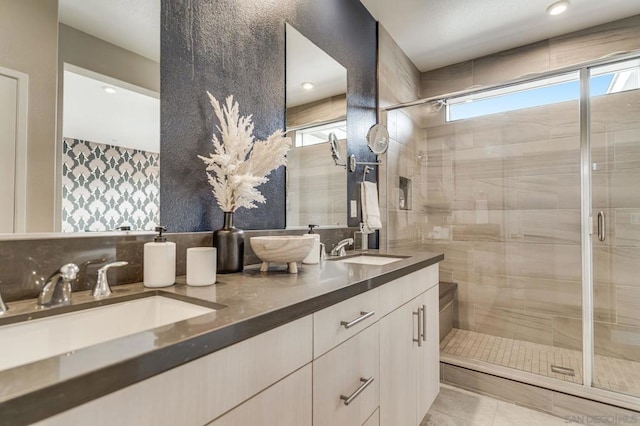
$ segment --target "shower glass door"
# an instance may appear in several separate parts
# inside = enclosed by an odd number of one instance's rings
[[[590,131],[593,233],[592,237],[593,269],[593,386],[640,397],[640,119],[639,60],[627,61],[590,68]]]

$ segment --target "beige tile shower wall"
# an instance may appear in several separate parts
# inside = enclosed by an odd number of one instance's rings
[[[571,130],[564,117],[568,114],[577,114],[577,103],[562,104],[501,114],[426,128],[428,184],[425,226],[417,229],[423,247],[446,253],[441,267],[443,279],[458,282],[458,327],[485,333],[574,349],[581,349],[581,269],[579,144],[577,120]],[[607,133],[594,133],[592,157],[598,168],[594,173],[594,204],[606,210],[608,221],[608,239],[595,244],[595,308],[597,353],[639,360],[638,347],[629,336],[640,335],[640,315],[635,307],[640,300],[640,283],[638,279],[640,216],[640,161],[636,162],[640,144],[640,112],[635,91],[593,99],[593,117],[605,116],[608,111],[616,111],[615,120],[607,118]],[[618,105],[627,106],[622,113]]]
[[[434,112],[430,106],[416,107],[397,112],[407,117],[418,117],[424,136],[400,151],[415,159],[426,148],[424,194],[422,198],[414,197],[413,218],[399,215],[389,202],[389,241],[419,244],[425,248],[446,253],[441,267],[441,280],[458,282],[459,302],[454,320],[457,327],[485,333],[574,349],[582,349],[579,136],[577,101],[560,104],[445,124],[444,111]],[[594,174],[594,204],[607,212],[609,232],[607,242],[595,245],[595,282],[596,353],[639,360],[640,316],[635,308],[640,302],[640,164],[640,104],[635,93],[630,92],[601,98],[594,101],[593,161],[600,166]],[[541,72],[594,59],[614,52],[640,49],[640,15],[576,33],[422,74],[421,79],[421,97],[435,96],[477,85],[497,84],[530,73]],[[387,182],[390,188],[396,178],[391,164]],[[620,104],[630,105],[621,114]],[[408,167],[399,160],[401,171]]]
[[[382,157],[383,163],[379,169],[379,197],[383,215],[383,228],[380,234],[380,247],[386,247],[388,242],[390,247],[415,246],[418,240],[416,214],[423,202],[426,191],[426,162],[418,159],[419,152],[425,150],[426,146],[417,118],[410,115],[404,110],[381,115],[379,121],[388,126],[391,140],[388,152]],[[416,100],[420,97],[420,72],[380,24],[378,46],[378,86],[379,106],[383,107]],[[412,210],[398,210],[399,192],[399,175],[411,179],[412,185]]]
[[[335,165],[330,153],[329,142],[307,146],[292,148],[287,155],[288,159],[287,176],[287,197],[286,201],[287,227],[305,227],[309,224],[347,226],[347,208],[346,173],[344,168]],[[346,157],[346,140],[340,140],[339,144],[342,157]]]
[[[310,125],[316,122],[322,122],[334,120],[346,119],[346,112],[347,108],[346,99],[346,95],[338,95],[295,107],[288,108],[286,112],[287,114],[287,128]]]
[[[347,216],[346,172],[344,168],[335,165],[331,155],[329,142],[314,145],[292,148],[288,154],[286,215],[287,219],[287,227],[306,227],[308,224],[346,226]],[[346,119],[346,95],[342,94],[287,109],[287,128],[311,126],[315,123]],[[346,140],[339,140],[341,158],[346,158]],[[295,140],[295,130],[288,134]]]
[[[445,124],[443,112],[434,113],[431,121],[425,129],[427,144],[428,191],[425,205],[427,225],[420,237],[424,247],[446,252],[442,267],[443,279],[457,282],[459,303],[456,321],[458,327],[491,334],[552,345],[554,341],[554,317],[559,315],[579,319],[581,315],[580,298],[580,227],[579,130],[577,120],[571,126],[567,124],[565,110],[577,112],[577,103],[573,103],[511,112]]]

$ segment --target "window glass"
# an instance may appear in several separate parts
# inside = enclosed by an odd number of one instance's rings
[[[517,110],[576,100],[580,98],[580,86],[579,73],[578,71],[543,79],[520,83],[497,89],[491,89],[473,94],[447,99],[447,121],[454,121]],[[640,89],[640,60],[632,60],[599,67],[593,72],[590,81],[590,96],[594,97],[631,90]]]
[[[338,140],[346,139],[346,120],[337,122],[304,128],[296,131],[295,144],[296,147],[308,146],[311,145],[328,142],[330,133],[334,133]]]

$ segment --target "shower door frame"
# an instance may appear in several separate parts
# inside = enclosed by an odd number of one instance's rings
[[[580,138],[581,221],[582,303],[582,334],[583,380],[582,384],[575,384],[532,373],[453,355],[447,355],[444,362],[465,368],[588,399],[635,410],[640,406],[640,397],[602,388],[598,388],[593,385],[594,359],[594,321],[593,240],[591,132],[591,101],[590,88],[591,68],[640,58],[640,50],[611,55],[596,60],[582,63],[546,72],[526,75],[501,84],[483,86],[444,94],[381,108],[379,112],[380,121],[385,122],[387,113],[395,110],[438,102],[445,102],[450,98],[475,94],[494,89],[505,88],[527,82],[556,76],[573,72],[579,72],[580,80],[579,118]],[[385,229],[386,248],[389,249],[389,240],[388,229]]]

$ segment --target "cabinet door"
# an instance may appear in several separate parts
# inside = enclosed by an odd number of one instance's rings
[[[423,321],[424,331],[422,346],[416,351],[417,359],[416,363],[417,367],[417,422],[420,422],[425,416],[436,397],[439,391],[439,290],[437,285],[415,299],[420,308],[425,309],[419,320]]]
[[[379,418],[379,410],[376,410],[370,417],[362,426],[378,426],[380,425]]]
[[[313,426],[347,426],[362,425],[371,415],[379,404],[379,324],[376,323],[335,348],[313,362]],[[343,398],[353,397],[346,406]]]
[[[281,426],[312,426],[312,368],[309,364],[245,402],[220,418],[209,424],[211,426],[243,426],[247,425],[258,426],[276,425]]]
[[[380,320],[380,424],[384,426],[417,425],[416,408],[416,355],[417,345],[413,340],[417,334],[417,316],[413,314],[416,308],[416,301],[411,301],[392,312]]]

